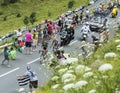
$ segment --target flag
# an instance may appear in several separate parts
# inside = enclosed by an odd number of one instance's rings
[[[18,84],[19,86],[23,86],[27,85],[30,81],[30,77],[28,76],[24,76],[26,77],[19,77],[17,78]]]

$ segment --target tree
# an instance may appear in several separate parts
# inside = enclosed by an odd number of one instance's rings
[[[36,20],[36,13],[34,12],[32,12],[30,16],[30,21],[32,25],[33,25]]]
[[[25,16],[24,20],[23,21],[26,26],[26,30],[29,23],[29,17]]]
[[[9,0],[9,3],[15,3],[19,1],[20,0]]]
[[[68,8],[72,8],[75,3],[75,2],[76,1],[72,0],[68,2]]]

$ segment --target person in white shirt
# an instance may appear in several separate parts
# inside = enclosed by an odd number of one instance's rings
[[[18,40],[18,41],[22,41],[22,35],[23,35],[20,28],[19,30],[18,28],[18,31],[16,33]]]
[[[34,88],[38,88],[38,79],[36,73],[32,71],[30,66],[27,66],[27,70],[23,75],[19,75],[16,77],[24,77],[29,76],[30,80],[29,85],[30,93],[32,93],[32,89]]]

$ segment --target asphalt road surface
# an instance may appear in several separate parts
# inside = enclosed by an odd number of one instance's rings
[[[26,69],[26,67],[28,64],[32,67],[33,71],[35,71],[37,74],[39,82],[39,86],[41,86],[46,83],[49,78],[49,77],[53,75],[52,70],[50,70],[45,66],[41,64],[40,65],[39,59],[39,55],[38,51],[34,51],[32,55],[25,55],[23,51],[23,54],[17,52],[17,59],[13,61],[10,62],[11,66],[10,68],[6,68],[8,67],[5,65],[0,65],[0,93],[18,93],[19,88],[23,88],[21,87],[19,87],[17,82],[16,75],[22,74],[25,73]],[[70,46],[68,46],[62,47],[60,48],[65,50],[65,52],[69,53],[74,57],[75,57],[81,52],[75,48],[81,45],[80,38],[79,40],[80,36],[80,30],[82,26],[82,25],[78,27],[75,30],[75,38],[72,42],[71,40]],[[113,29],[113,26],[117,24],[119,21],[120,23],[120,12],[119,10],[117,18],[111,18],[111,16],[109,16],[107,17],[109,22],[110,34],[111,39],[113,36],[114,38],[115,32]],[[93,6],[95,7],[99,5],[100,2],[105,2],[108,0],[100,0],[99,3],[95,4],[95,6],[94,5],[88,7],[93,7]],[[29,89],[28,91],[28,86],[23,87],[25,88],[26,93],[28,93]],[[3,59],[3,55],[0,55],[1,62]],[[91,38],[87,38],[89,39],[86,41],[90,42],[91,40]],[[36,48],[39,49],[39,46]],[[49,51],[51,51],[50,49],[49,47]]]

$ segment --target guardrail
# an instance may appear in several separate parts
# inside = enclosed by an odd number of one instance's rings
[[[4,47],[7,47],[12,45],[12,43],[10,43],[0,46],[0,54],[4,53],[3,52]]]

